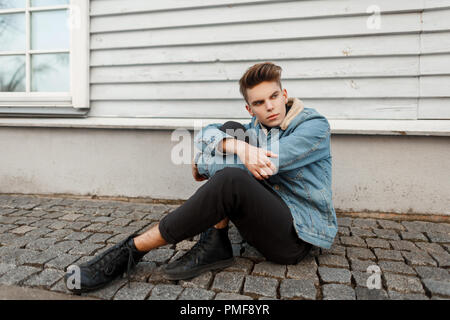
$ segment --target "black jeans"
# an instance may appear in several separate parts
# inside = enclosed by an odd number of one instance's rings
[[[296,264],[308,253],[312,245],[298,238],[293,224],[293,220],[289,208],[281,198],[269,187],[259,180],[251,176],[245,171],[239,168],[226,167],[215,174],[203,185],[182,205],[168,214],[160,221],[159,228],[162,237],[169,243],[176,243],[201,233],[227,217],[234,223],[241,235],[249,244],[257,249],[267,260],[281,264]],[[236,122],[228,121],[220,129],[224,132],[226,129],[244,127]]]

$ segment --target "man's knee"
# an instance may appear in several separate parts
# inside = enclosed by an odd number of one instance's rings
[[[249,180],[249,178],[251,178],[248,173],[244,170],[240,168],[232,167],[226,167],[216,172],[216,174],[212,177],[216,177],[216,179],[227,180],[231,180],[235,181],[237,180],[241,181],[242,180]]]

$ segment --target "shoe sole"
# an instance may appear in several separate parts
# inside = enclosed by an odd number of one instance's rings
[[[228,267],[232,265],[234,261],[234,257],[231,258],[226,260],[217,261],[217,262],[206,265],[201,266],[184,272],[176,273],[170,273],[164,272],[164,277],[168,280],[184,280],[193,278],[205,272],[210,271],[219,270]]]

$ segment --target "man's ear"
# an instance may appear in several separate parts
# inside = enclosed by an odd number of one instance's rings
[[[246,106],[245,106],[250,115],[253,117],[254,115],[251,109],[247,104]]]
[[[289,102],[288,101],[288,94],[286,89],[283,89],[283,95],[285,98],[285,103]]]

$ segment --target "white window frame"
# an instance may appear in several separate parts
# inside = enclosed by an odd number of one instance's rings
[[[70,5],[63,5],[40,8],[30,8],[31,0],[26,0],[26,75],[27,79],[26,84],[28,88],[30,83],[29,79],[30,75],[30,59],[31,54],[39,54],[40,50],[31,50],[30,23],[30,12],[44,11],[48,10],[65,9],[69,9],[70,29],[70,46],[69,51],[70,59],[70,93],[65,93],[30,92],[29,87],[26,92],[0,92],[0,117],[34,117],[38,116],[51,117],[86,117],[88,111],[90,106],[89,91],[89,48],[89,0],[70,0]],[[2,13],[10,13],[23,12],[23,9],[6,9],[0,11]],[[16,52],[5,52],[9,55],[16,54],[24,55],[23,51]],[[45,53],[58,53],[64,51],[58,50],[51,51],[45,50]]]

